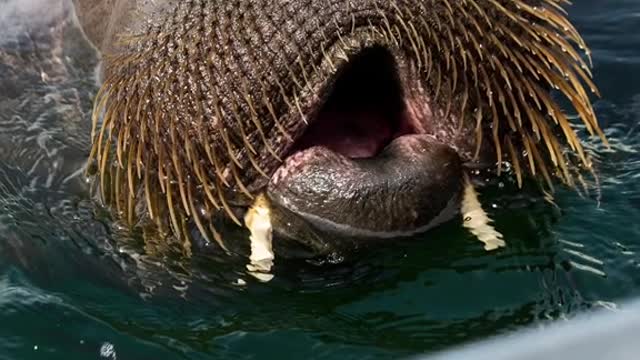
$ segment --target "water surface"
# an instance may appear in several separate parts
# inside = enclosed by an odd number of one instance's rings
[[[393,358],[434,351],[553,320],[568,320],[586,310],[616,311],[622,301],[640,294],[640,106],[640,1],[581,0],[571,7],[572,19],[591,47],[596,81],[603,95],[594,105],[613,147],[608,151],[596,140],[587,140],[599,173],[599,187],[591,186],[589,195],[559,189],[554,207],[532,191],[517,192],[513,183],[503,178],[482,192],[482,199],[508,243],[507,249],[489,254],[455,221],[417,239],[366,252],[344,263],[319,265],[294,262],[278,265],[276,280],[264,285],[245,276],[243,259],[198,255],[187,265],[170,249],[144,248],[135,234],[129,234],[90,200],[81,173],[89,146],[89,112],[95,87],[93,79],[94,57],[72,24],[59,22],[66,9],[53,0],[44,9],[36,0],[20,1],[0,0],[0,359],[116,359],[306,358],[331,359]],[[61,42],[49,42],[51,34],[61,34]],[[239,277],[248,282],[247,286],[233,285]],[[49,23],[45,29],[34,24]]]

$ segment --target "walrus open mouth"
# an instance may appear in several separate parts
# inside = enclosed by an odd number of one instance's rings
[[[459,156],[448,146],[438,142],[432,135],[424,133],[424,115],[419,118],[414,114],[428,106],[426,100],[408,97],[404,87],[411,83],[398,67],[393,54],[381,45],[362,49],[340,68],[326,85],[315,115],[293,145],[283,163],[275,172],[269,184],[268,195],[276,205],[284,207],[322,228],[345,235],[376,237],[388,237],[409,234],[426,229],[446,219],[454,213],[453,200],[459,196],[461,175]]]
[[[331,150],[350,158],[365,158],[375,156],[394,139],[400,136],[416,132],[415,126],[407,113],[397,68],[391,53],[383,47],[371,47],[361,51],[339,71],[334,82],[325,91],[328,95],[316,117],[305,130],[303,136],[295,143],[292,153],[314,146],[324,146]]]

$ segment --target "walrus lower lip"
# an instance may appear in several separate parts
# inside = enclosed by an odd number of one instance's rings
[[[298,152],[289,157],[273,176],[267,188],[267,193],[272,202],[291,211],[323,229],[343,234],[358,236],[387,237],[413,233],[427,229],[451,218],[456,210],[457,198],[461,191],[462,167],[458,155],[448,146],[438,142],[428,135],[405,135],[395,139],[376,157],[353,159],[322,146],[316,146]]]

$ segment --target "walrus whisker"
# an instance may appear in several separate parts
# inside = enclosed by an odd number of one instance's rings
[[[450,96],[446,97],[445,102],[443,116],[446,118],[450,118],[451,114],[451,109],[454,104],[453,103],[454,100]],[[453,94],[452,86],[453,86],[449,80],[445,80],[445,86],[446,94]]]
[[[218,194],[219,199],[226,213],[230,218],[231,220],[237,224],[237,225],[242,226],[242,224],[238,219],[234,213],[229,206],[227,202],[220,186],[217,186]]]
[[[135,144],[131,144],[128,154],[127,159],[126,167],[127,173],[127,178],[128,192],[132,197],[136,192],[135,186],[134,169],[134,164],[136,160],[135,157],[136,151],[139,147]]]
[[[125,139],[125,137],[126,127],[121,127],[118,132],[118,134],[116,137],[116,162],[118,166],[122,167],[123,163],[122,156]]]
[[[134,193],[130,193],[128,197],[127,198],[127,222],[129,226],[134,226],[136,221],[136,214],[135,207],[136,205]]]
[[[531,140],[530,136],[526,130],[523,130],[521,133],[522,138],[522,142],[525,149],[526,158],[527,160],[530,173],[535,177],[536,175],[536,167],[531,148],[530,144],[532,140]]]
[[[288,77],[289,77],[297,89],[301,91],[303,89],[309,85],[308,83],[305,83],[305,85],[302,84],[291,68],[290,64],[285,64],[285,69],[286,67]]]
[[[530,142],[530,146],[533,156],[536,165],[542,174],[547,185],[551,191],[551,193],[555,192],[555,188],[552,181],[550,176],[546,165],[540,153],[536,142]]]
[[[231,164],[230,169],[234,180],[239,189],[248,199],[252,199],[254,197],[251,193],[246,187],[239,174],[238,173],[237,168]]]
[[[110,88],[104,86],[99,89],[97,94],[94,100],[94,103],[92,111],[92,122],[91,139],[95,139],[100,118],[100,115],[104,108],[106,103],[109,99]]]
[[[559,161],[554,149],[551,143],[551,139],[552,135],[549,134],[549,130],[545,122],[541,118],[538,122],[540,128],[540,132],[542,136],[543,142],[547,150],[552,162],[554,166],[558,166]]]
[[[416,43],[414,35],[415,33],[415,29],[413,29],[413,33],[409,28],[409,25],[403,20],[400,9],[395,1],[392,1],[392,5],[395,9],[397,13],[396,14],[396,19],[401,25],[408,39],[410,40],[411,48],[413,51],[416,59],[418,60],[417,67],[420,70],[422,66],[422,61],[421,61],[417,43]]]
[[[269,101],[267,96],[265,95],[264,94],[263,101],[265,105],[269,114],[274,122],[274,124],[278,130],[289,142],[293,142],[293,138],[291,136],[284,128],[280,120],[275,113],[273,106],[273,104]]]
[[[98,139],[94,146],[97,146],[98,151],[96,153],[98,163],[102,163],[102,158],[104,154],[104,150],[106,147],[102,145],[107,131],[112,132],[112,126],[111,124],[113,119],[112,115],[113,109],[109,109],[105,115],[98,137]],[[112,143],[109,141],[109,145]],[[111,150],[108,147],[107,150]]]
[[[208,182],[204,174],[204,170],[200,161],[197,161],[197,158],[195,158],[195,155],[192,155],[194,160],[193,167],[194,165],[195,174],[197,179],[200,183],[206,196],[216,209],[220,209],[220,206],[211,192],[209,188]],[[193,151],[190,145],[187,151],[191,152]]]
[[[324,76],[324,74],[314,62],[310,62],[309,64],[311,67],[313,75],[311,76],[319,77]],[[305,47],[306,47],[307,52],[310,54],[314,54],[314,52],[309,43],[307,43]],[[282,92],[283,90],[282,88],[281,91],[281,95],[284,95],[283,100],[286,101],[286,93]],[[275,76],[271,78],[277,84],[279,84],[278,80]],[[281,86],[280,84],[277,86]]]
[[[121,192],[122,176],[122,172],[121,167],[116,164],[112,166],[112,169],[115,169],[115,181],[111,184],[113,184],[113,188],[114,200],[116,207],[116,211],[118,215],[122,215],[124,213],[122,209]]]
[[[467,76],[463,76],[464,82],[464,90],[462,91],[460,107],[460,111],[458,115],[458,121],[457,134],[461,133],[463,129],[463,125],[465,124],[465,120],[467,120],[466,111],[467,105],[469,98],[468,85],[468,81]]]
[[[321,42],[320,47],[324,59],[330,68],[332,72],[336,72],[337,70],[332,60],[327,53],[327,52],[325,49],[325,41]]]
[[[230,100],[231,106],[231,114],[230,118],[232,118],[237,126],[239,133],[239,137],[242,141],[242,146],[246,149],[248,154],[250,153],[257,154],[257,152],[254,147],[248,140],[248,136],[243,119],[240,114],[238,107],[238,93],[233,92]]]
[[[103,199],[107,199],[106,191],[108,187],[106,183],[108,177],[103,175],[109,175],[106,171],[107,167],[107,161],[109,156],[110,148],[111,141],[110,137],[106,142],[105,146],[102,151],[102,154],[98,157],[100,158],[99,173],[101,174],[100,179],[100,188],[102,189],[101,194]]]
[[[510,136],[506,135],[504,137],[504,141],[507,145],[507,148],[511,158],[511,160],[516,178],[518,188],[522,188],[523,183],[522,172],[519,157],[516,152],[513,144],[511,140]]]
[[[249,161],[255,170],[262,176],[266,179],[268,179],[270,178],[265,171],[257,162],[257,161],[253,155],[249,152],[247,154]]]
[[[153,206],[152,202],[149,173],[150,173],[149,167],[145,167],[144,172],[144,196],[146,203],[150,219],[153,220],[155,219],[155,206]]]
[[[268,152],[278,161],[282,161],[281,157],[275,151],[268,141],[264,130],[258,118],[257,112],[254,104],[245,87],[245,89],[243,97],[245,102],[249,108],[249,117],[260,137]]]
[[[230,166],[234,168],[236,167],[240,169],[245,168],[236,154],[238,153],[235,148],[230,139],[227,129],[224,127],[220,133],[224,143],[226,147],[226,154],[231,160]]]
[[[507,106],[505,95],[502,89],[498,86],[496,78],[492,78],[492,85],[497,93],[498,101],[504,114],[511,114]],[[517,132],[518,130],[516,125],[512,117],[508,115],[507,120],[508,128],[513,132]],[[510,104],[514,107],[518,105],[514,102]],[[508,90],[507,93],[511,93]]]
[[[180,198],[182,202],[183,208],[187,216],[190,216],[190,209],[187,198],[186,189],[189,185],[185,185],[186,180],[184,178],[182,173],[177,166],[179,166],[182,164],[178,160],[174,160],[174,164],[176,164],[175,170],[178,186]],[[177,158],[176,154],[173,158]]]
[[[162,194],[165,194],[167,192],[167,188],[165,187],[165,183],[164,181],[166,177],[164,160],[165,152],[164,148],[160,147],[159,146],[157,153],[157,175],[158,181]]]
[[[433,69],[433,63],[432,58],[431,49],[427,47],[425,47],[424,56],[424,61],[426,65],[425,67],[426,69],[425,73],[427,78],[431,78],[431,76]]]
[[[216,177],[223,185],[227,187],[231,187],[230,183],[228,182],[227,178],[224,174],[223,166],[218,156],[218,152],[215,149],[215,145],[210,142],[209,136],[205,136],[202,134],[199,135],[204,139],[203,146],[208,159],[210,164],[213,164],[216,176]],[[217,100],[214,96],[214,112],[215,114],[213,120],[214,125],[220,132],[222,128],[221,125],[222,119],[221,114],[219,108],[217,104]]]
[[[502,145],[500,137],[500,133],[499,118],[498,119],[495,103],[491,105],[491,110],[493,119],[492,128],[493,137],[496,154],[497,172],[499,177],[501,175],[502,163]]]
[[[187,194],[189,201],[188,201],[192,215],[192,217],[200,233],[205,239],[207,242],[211,242],[207,229],[204,226],[200,218],[200,215],[197,210],[194,203],[194,199],[192,193],[191,186],[187,186]]]
[[[307,71],[302,59],[302,56],[299,54],[294,62],[298,64],[302,76],[305,83],[305,87],[307,87],[307,90],[312,91],[312,87],[310,79]],[[261,82],[261,88],[264,92],[266,88],[264,82]]]
[[[172,195],[173,191],[169,190],[164,194],[166,195],[167,207],[169,212],[170,218],[170,225],[174,234],[181,234],[180,226],[179,225],[178,218],[176,213],[178,209],[174,205],[174,203]],[[170,189],[172,180],[170,171],[169,173],[168,171],[166,181],[166,185],[167,189]]]
[[[476,161],[479,157],[483,141],[483,132],[482,128],[483,114],[482,108],[475,108],[475,118],[476,122],[475,127],[476,140],[475,151],[473,156],[473,160]]]
[[[308,124],[309,123],[306,116],[302,110],[299,99],[296,93],[293,94],[295,95],[293,95],[296,108],[297,109],[300,116],[300,119],[306,124]]]

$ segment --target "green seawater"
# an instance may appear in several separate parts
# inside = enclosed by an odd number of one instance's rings
[[[197,255],[186,264],[172,252],[148,257],[137,238],[124,231],[89,199],[81,172],[88,149],[95,59],[72,24],[59,28],[65,39],[61,44],[39,44],[44,35],[34,23],[46,21],[62,11],[57,0],[48,2],[0,0],[0,261],[0,359],[386,359],[425,354],[552,321],[569,321],[580,313],[594,310],[615,311],[626,300],[640,296],[640,85],[640,0],[580,0],[570,7],[570,16],[592,50],[595,80],[603,95],[594,105],[611,144],[611,150],[582,132],[599,174],[599,186],[592,185],[588,195],[558,188],[554,207],[529,188],[519,192],[509,178],[494,180],[481,194],[482,202],[507,240],[507,248],[489,254],[456,220],[416,239],[395,241],[387,246],[367,250],[342,262],[310,263],[295,261],[277,263],[275,280],[263,284],[245,275],[244,258]],[[234,285],[239,277],[248,283],[243,286]]]

